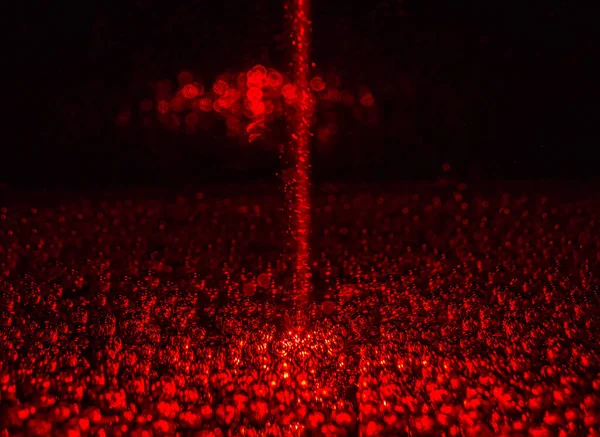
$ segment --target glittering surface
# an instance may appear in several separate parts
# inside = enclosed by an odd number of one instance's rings
[[[313,260],[315,295],[300,312],[289,301],[291,278],[281,258],[287,228],[278,193],[249,196],[208,192],[173,196],[166,205],[149,195],[125,194],[88,201],[17,200],[0,207],[0,412],[0,435],[194,435],[198,436],[359,435],[508,435],[563,436],[598,435],[600,420],[599,328],[600,238],[597,203],[575,201],[574,194],[538,195],[525,186],[514,194],[482,195],[468,188],[444,186],[383,194],[372,188],[341,190],[330,187],[313,198],[315,242]]]

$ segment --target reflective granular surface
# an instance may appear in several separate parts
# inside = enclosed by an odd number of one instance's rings
[[[163,435],[224,436],[390,436],[413,435],[479,436],[589,436],[600,435],[600,298],[600,238],[597,203],[576,201],[575,194],[531,194],[527,188],[485,196],[466,186],[437,186],[385,193],[372,187],[328,187],[314,197],[312,263],[314,295],[297,303],[292,292],[293,259],[284,257],[288,238],[281,194],[241,195],[198,193],[174,196],[166,201],[151,194],[123,194],[66,202],[20,200],[0,206],[0,435],[63,436]]]

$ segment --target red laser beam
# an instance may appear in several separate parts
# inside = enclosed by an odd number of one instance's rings
[[[309,81],[310,59],[310,39],[311,29],[309,0],[292,0],[291,6],[293,56],[292,61],[293,69],[292,76],[297,89],[297,109],[290,121],[290,133],[289,146],[294,158],[294,174],[291,186],[293,203],[293,214],[292,233],[295,243],[295,256],[294,287],[297,295],[306,296],[311,290],[310,253],[311,207],[310,188],[310,157],[312,116],[314,112],[314,99],[310,89]]]

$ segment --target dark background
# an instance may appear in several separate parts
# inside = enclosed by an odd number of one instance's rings
[[[595,161],[598,82],[593,64],[599,52],[592,11],[580,2],[470,2],[313,0],[314,38],[312,55],[321,72],[337,72],[347,90],[369,85],[377,102],[378,127],[357,123],[347,114],[340,115],[338,138],[328,150],[315,149],[314,172],[318,180],[376,181],[437,178],[447,161],[460,179],[596,179],[600,172]],[[149,2],[125,0],[121,2],[77,2],[62,7],[53,2],[20,3],[11,16],[11,36],[5,55],[8,135],[1,149],[0,184],[37,189],[57,189],[114,186],[167,186],[192,183],[275,180],[280,164],[276,151],[262,144],[243,145],[226,139],[224,126],[217,126],[206,134],[190,135],[132,122],[125,128],[116,127],[113,119],[120,109],[150,96],[147,83],[166,78],[174,80],[181,69],[199,71],[207,84],[223,71],[240,71],[257,63],[285,70],[287,41],[283,18],[283,2],[274,0]]]

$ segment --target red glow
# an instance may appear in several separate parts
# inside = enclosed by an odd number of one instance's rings
[[[247,92],[246,94],[248,98],[252,101],[257,101],[262,99],[263,95],[263,93],[260,88],[250,88]]]
[[[296,112],[290,122],[290,139],[289,146],[295,157],[295,169],[291,185],[293,204],[293,221],[292,234],[295,241],[295,265],[294,280],[296,292],[303,298],[311,291],[310,248],[309,244],[311,224],[310,169],[311,123],[314,107],[314,101],[309,89],[309,71],[311,63],[309,53],[311,28],[310,19],[310,7],[309,0],[292,0],[292,30],[294,50],[293,59],[293,74],[294,82],[298,88]]]
[[[250,107],[249,109],[253,112],[254,116],[259,116],[264,114],[265,112],[265,104],[261,101],[252,101],[251,99]]]
[[[316,76],[311,79],[310,84],[311,87],[314,91],[319,92],[323,91],[326,87],[326,85],[322,78],[320,76]]]
[[[283,76],[278,72],[274,70],[271,70],[268,74],[268,85],[274,88],[278,88],[282,86],[283,82]]]
[[[289,83],[284,85],[282,89],[282,93],[285,99],[289,101],[295,100],[297,96],[297,90],[295,85]]]
[[[199,108],[203,111],[207,112],[211,111],[213,107],[213,103],[211,99],[207,97],[203,98],[201,98],[198,103]]]
[[[298,83],[296,72],[289,77],[271,68],[268,69],[261,65],[256,65],[246,72],[219,75],[207,95],[202,84],[194,81],[192,75],[185,71],[177,77],[181,84],[178,89],[174,89],[173,83],[168,80],[159,81],[155,86],[155,97],[157,104],[157,112],[162,116],[170,111],[181,113],[184,121],[187,112],[199,110],[218,113],[227,120],[235,118],[230,124],[240,126],[240,129],[227,129],[227,133],[230,137],[236,132],[244,135],[246,124],[258,121],[264,129],[277,118],[297,112],[308,102],[312,108],[318,100],[328,105],[328,114],[333,114],[330,103],[342,102],[352,107],[352,112],[356,118],[374,124],[377,120],[371,116],[366,118],[354,98],[354,93],[336,88],[340,81],[336,74],[327,74],[327,82],[320,76],[309,77],[308,66],[315,64],[307,62],[305,66],[306,76]],[[172,129],[179,125],[169,117],[157,117],[162,124]],[[366,88],[361,88],[358,101],[363,97],[363,103],[369,105],[370,99]],[[294,50],[304,52],[308,42],[298,42],[294,39]],[[141,111],[148,111],[153,103],[150,99],[145,99],[140,104]],[[321,148],[325,143],[326,131],[321,128],[317,132]],[[150,126],[153,120],[147,117],[143,121],[144,126]],[[335,118],[325,118],[329,122],[336,122]],[[187,133],[194,133],[194,129],[187,129]],[[295,54],[295,62],[301,59]],[[315,109],[310,110],[311,117]],[[257,139],[255,134],[252,139]]]
[[[228,86],[227,82],[221,79],[218,79],[213,86],[213,92],[217,95],[223,95],[227,90],[229,86]]]
[[[186,99],[192,99],[196,97],[201,94],[200,91],[196,85],[192,84],[188,84],[183,87],[182,93],[183,95]]]
[[[247,87],[262,87],[267,85],[266,79],[267,69],[261,65],[257,65],[251,69],[247,74]]]
[[[169,110],[169,104],[167,101],[163,100],[162,100],[158,102],[157,107],[157,111],[161,114],[166,114]]]
[[[175,112],[180,112],[184,110],[184,107],[185,103],[184,98],[180,95],[176,95],[169,103],[170,109]]]
[[[360,101],[360,102],[363,106],[367,107],[370,107],[374,105],[374,98],[370,92],[366,92],[361,96]]]
[[[193,82],[193,76],[190,72],[186,71],[183,71],[179,73],[178,77],[178,81],[180,86],[184,86]]]

